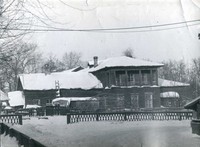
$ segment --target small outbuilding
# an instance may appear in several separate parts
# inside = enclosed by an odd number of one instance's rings
[[[194,110],[194,111],[196,114],[194,119],[192,120],[191,125],[192,129],[192,133],[199,135],[200,135],[200,96],[190,102],[184,106],[185,109],[189,109]]]

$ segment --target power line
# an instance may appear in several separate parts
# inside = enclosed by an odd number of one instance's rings
[[[56,28],[56,27],[52,29],[35,29],[27,28],[0,28],[2,29],[14,31],[26,31],[43,32],[55,32],[59,31],[68,32],[102,32],[113,31],[111,32],[118,31],[122,31],[126,30],[129,31],[136,30],[140,31],[138,32],[149,31],[158,31],[156,30],[138,30],[139,29],[145,29],[160,28],[160,29],[159,30],[160,31],[162,30],[173,29],[187,27],[189,26],[200,25],[200,23],[192,24],[187,24],[190,23],[200,22],[200,19],[196,19],[198,20],[183,21],[181,22],[169,23],[157,25],[138,26],[134,27],[128,27],[110,28],[104,28],[86,29],[74,29]],[[167,28],[161,28],[162,27],[167,27],[169,26],[173,26],[175,27]],[[186,26],[178,26],[184,24]]]

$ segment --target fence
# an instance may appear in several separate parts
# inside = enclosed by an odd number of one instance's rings
[[[22,125],[22,115],[0,115],[0,123],[3,122],[14,124],[18,124]]]
[[[4,123],[0,123],[0,129],[1,127],[0,133],[2,134],[6,133],[4,134],[7,135],[9,134],[10,137],[15,137],[17,139],[18,143],[20,146],[23,145],[23,147],[45,147],[45,145],[44,145],[30,137],[18,131],[13,128],[11,128],[5,124]]]
[[[79,122],[88,121],[108,121],[112,120],[117,121],[137,121],[156,120],[187,120],[192,119],[193,113],[190,111],[186,111],[184,112],[127,112],[103,113],[89,113],[81,114],[83,113],[75,114],[71,113],[67,114],[67,124]]]

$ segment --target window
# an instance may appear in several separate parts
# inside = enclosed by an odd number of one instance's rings
[[[33,104],[37,105],[41,105],[40,100],[41,99],[33,99],[32,102],[33,100]]]
[[[117,96],[117,104],[116,104],[118,109],[120,109],[124,108],[124,95],[122,94],[117,94],[116,98]]]
[[[144,70],[140,71],[142,72],[142,84],[146,85],[150,85],[150,70]]]
[[[126,86],[126,76],[125,71],[116,71],[116,85],[119,86]]]
[[[46,102],[47,105],[52,103],[52,99],[47,99]]]
[[[128,86],[139,85],[139,71],[128,71]]]
[[[139,95],[135,93],[131,93],[131,108],[137,110],[139,107]]]
[[[152,73],[152,83],[153,85],[157,85],[157,74],[156,70],[153,70]]]
[[[149,92],[145,93],[145,108],[153,108],[153,93]]]

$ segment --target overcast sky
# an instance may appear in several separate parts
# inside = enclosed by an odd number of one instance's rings
[[[200,40],[198,40],[198,33],[200,33],[200,21],[180,25],[168,26],[156,28],[136,29],[136,30],[105,32],[66,32],[62,31],[58,32],[50,32],[34,33],[31,39],[31,42],[37,43],[40,50],[46,54],[51,53],[61,57],[64,52],[74,51],[82,53],[82,60],[91,60],[93,56],[98,56],[102,59],[109,57],[118,56],[122,55],[122,51],[128,48],[132,48],[134,50],[136,57],[141,58],[150,59],[156,61],[161,61],[169,59],[184,59],[188,62],[191,58],[200,57]],[[53,26],[68,29],[96,29],[133,27],[157,25],[173,23],[194,20],[200,19],[200,0],[86,0],[62,0],[63,2],[59,0],[42,0],[44,4],[48,4],[48,8],[43,8],[45,12],[52,21],[50,26]],[[181,27],[183,28],[170,29],[168,28]],[[167,28],[167,30],[162,30]]]

